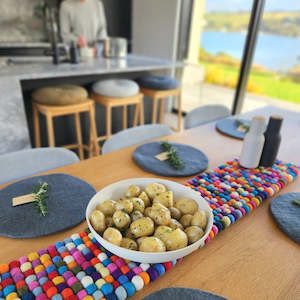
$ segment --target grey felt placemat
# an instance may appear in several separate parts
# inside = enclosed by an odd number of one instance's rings
[[[154,157],[164,151],[162,147],[161,148],[162,142],[153,142],[151,143],[144,144],[136,148],[134,152],[133,157],[136,163],[145,170],[158,175],[171,177],[190,176],[200,173],[206,169],[208,165],[208,159],[206,155],[201,151],[191,146],[177,143],[170,143],[175,149],[178,153],[178,157],[185,162],[185,166],[178,170],[171,166],[168,161],[161,161]]]
[[[30,238],[43,236],[73,227],[85,219],[85,211],[89,201],[96,191],[90,184],[78,178],[64,174],[50,174],[52,175],[39,176],[30,178],[12,184],[0,190],[0,235],[15,238]],[[33,203],[29,203],[14,207],[12,205],[12,198],[31,193],[34,187],[38,184],[39,180],[49,183],[49,189],[47,202],[48,208],[48,214],[44,217],[40,217]]]
[[[171,288],[166,288],[155,292],[143,298],[143,300],[226,300],[227,298],[207,292],[201,290],[188,288],[178,288],[173,287]]]
[[[287,194],[282,194],[273,199],[270,204],[270,210],[274,218],[281,230],[289,236],[293,240],[300,245],[300,206],[294,204],[292,200],[296,200],[300,201],[300,193],[285,193]]]
[[[238,130],[238,126],[236,124],[236,119],[234,118],[226,118],[216,122],[216,126],[217,130],[226,135],[239,139],[244,139],[246,132],[242,132]],[[250,126],[251,122],[252,121],[241,119],[244,123]]]

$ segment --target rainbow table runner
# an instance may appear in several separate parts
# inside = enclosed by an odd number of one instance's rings
[[[128,261],[114,255],[102,247],[88,230],[74,235],[47,248],[29,254],[9,263],[0,265],[0,300],[5,299],[9,300],[16,299],[30,300],[35,299],[69,300],[82,299],[86,300],[99,299],[126,299],[166,272],[181,260],[157,264],[141,264]],[[211,171],[206,171],[185,184],[197,191],[207,200],[213,210],[214,218],[214,225],[206,242],[210,241],[217,234],[257,207],[266,199],[277,193],[298,175],[297,169],[294,165],[278,161],[272,168],[244,169],[239,166],[238,160],[233,160]]]

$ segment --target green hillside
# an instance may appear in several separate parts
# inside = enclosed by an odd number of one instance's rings
[[[265,12],[263,17],[263,21],[261,25],[261,32],[299,37],[300,37],[300,11],[295,11],[293,12]],[[214,31],[227,31],[231,32],[242,31],[247,31],[250,16],[250,12],[248,13],[244,12],[230,13],[214,12],[212,13],[207,13],[205,16],[206,23],[205,30]]]

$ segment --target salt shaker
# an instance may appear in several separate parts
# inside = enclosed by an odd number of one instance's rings
[[[262,155],[260,161],[259,166],[267,167],[271,167],[275,162],[278,152],[281,140],[281,138],[280,131],[283,119],[279,116],[271,116],[265,133],[265,143],[263,149]]]
[[[265,124],[265,118],[261,116],[255,116],[252,120],[250,128],[244,139],[242,150],[240,157],[240,165],[245,168],[254,168],[258,167],[263,149],[264,144],[265,140],[264,134]]]

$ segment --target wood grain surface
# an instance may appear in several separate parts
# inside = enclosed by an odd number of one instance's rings
[[[220,234],[202,249],[191,254],[169,272],[134,295],[131,299],[140,299],[152,292],[165,287],[178,286],[196,288],[222,295],[231,299],[289,299],[293,300],[300,299],[300,247],[279,230],[269,211],[269,204],[271,200],[267,200],[249,215],[241,219]],[[47,173],[64,173],[76,176],[90,183],[98,190],[114,182],[124,179],[136,177],[157,177],[140,169],[133,161],[132,154],[136,146],[131,147],[54,170]],[[209,168],[213,168],[224,162],[239,156],[241,150],[242,142],[218,133],[215,129],[215,123],[174,134],[163,139],[172,142],[184,143],[200,149],[206,153],[209,158]],[[279,154],[280,159],[300,165],[300,114],[282,110],[272,107],[268,107],[242,116],[249,117],[254,114],[268,116],[274,114],[283,116],[284,120],[282,130],[282,142]],[[0,237],[0,263],[6,263],[21,256],[48,246],[86,228],[86,223],[84,222],[78,226],[66,231],[36,239],[12,239]],[[283,191],[285,192],[300,192],[300,179],[298,178]],[[168,178],[181,183],[185,182],[190,178]]]

